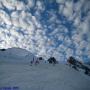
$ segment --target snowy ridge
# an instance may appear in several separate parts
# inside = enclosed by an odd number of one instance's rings
[[[43,63],[44,64],[40,64],[36,66],[35,65],[31,66],[30,66],[27,64],[10,64],[5,63],[0,65],[0,73],[3,73],[0,76],[0,87],[5,86],[9,86],[11,87],[15,86],[19,87],[20,90],[90,90],[90,77],[67,66],[63,64],[58,64],[55,66]],[[8,72],[9,71],[11,72]]]
[[[18,48],[9,48],[4,51],[0,51],[0,61],[4,61],[3,60],[8,62],[12,61],[13,62],[17,61],[15,62],[20,61],[22,64],[22,62],[27,63],[25,62],[29,62],[34,58],[35,60],[36,56],[35,56],[31,53],[28,51],[24,49]]]
[[[3,51],[1,49],[0,54],[0,89],[2,90],[3,87],[11,87],[11,88],[15,86],[19,88],[19,90],[90,90],[90,77],[87,75],[86,75],[80,71],[76,71],[76,70],[72,68],[67,65],[59,63],[59,64],[54,65],[47,63],[43,62],[38,64],[38,65],[33,64],[31,67],[30,62],[30,60],[34,59],[32,58],[37,58],[34,55],[27,51],[23,49],[19,48],[10,48]],[[2,62],[4,63],[1,63]]]

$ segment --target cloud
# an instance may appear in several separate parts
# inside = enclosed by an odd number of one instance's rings
[[[71,1],[67,1],[65,4],[63,11],[63,14],[68,18],[72,17],[73,11],[73,2]]]
[[[6,24],[11,25],[11,22],[10,17],[7,13],[2,10],[0,10],[0,19]]]
[[[65,3],[65,0],[56,0],[58,4],[59,3]]]
[[[12,0],[1,0],[1,2],[6,8],[11,10],[15,10],[15,2]]]
[[[17,1],[16,0],[15,6],[17,10],[24,10],[25,8],[25,4],[23,2]],[[15,2],[15,1],[14,0],[14,2]]]
[[[82,57],[86,56],[89,61],[90,57],[90,32],[89,27],[90,20],[89,1],[87,0],[87,2],[84,0],[79,0],[76,2],[75,2],[68,0],[58,0],[51,2],[48,1],[46,2],[38,0],[27,0],[27,3],[26,3],[22,0],[1,0],[0,3],[0,48],[18,47],[23,48],[29,50],[36,55],[41,56],[42,56],[47,59],[51,56],[53,56],[57,58],[57,60],[64,61],[70,56],[74,56],[78,59],[82,60],[85,59],[85,60],[87,59]],[[52,5],[53,2],[56,3],[57,2],[56,6],[57,5],[58,9],[56,7],[55,5],[54,10],[52,7],[53,7]],[[57,10],[55,10],[55,7],[56,8]],[[83,13],[84,15],[81,14]]]
[[[29,9],[30,8],[34,7],[35,3],[34,0],[27,0],[27,2],[28,2],[26,7]]]

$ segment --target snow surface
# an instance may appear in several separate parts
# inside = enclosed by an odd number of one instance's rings
[[[20,59],[16,58],[4,57],[3,61],[1,57],[0,56],[0,88],[5,87],[19,87],[19,89],[17,90],[90,90],[90,77],[86,75],[82,72],[77,71],[72,68],[71,69],[68,65],[62,64],[60,63],[54,66],[50,64],[46,63],[43,61],[41,61],[41,63],[35,66],[35,65],[30,66],[30,63],[26,63],[26,58],[23,57],[23,60],[21,60],[21,64],[19,61],[19,63],[17,61]],[[27,59],[29,61],[32,59]],[[7,60],[4,59],[6,58]],[[14,63],[16,62],[18,63]],[[0,55],[1,56],[1,53]],[[23,61],[23,64],[22,62]]]
[[[28,63],[32,60],[34,59],[32,58],[36,59],[36,56],[31,53],[28,51],[24,49],[18,48],[8,48],[10,49],[6,49],[6,51],[0,51],[0,60],[1,58],[0,62],[1,61],[5,62],[3,61],[7,62],[18,63]]]

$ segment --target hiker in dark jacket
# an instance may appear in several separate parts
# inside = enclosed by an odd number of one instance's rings
[[[57,61],[54,57],[50,57],[48,60],[49,63],[54,65],[58,62]]]
[[[30,65],[32,66],[34,62],[34,58],[33,56],[33,60],[30,61]]]
[[[70,58],[66,61],[70,64],[68,65],[73,67],[71,68],[75,68],[73,69],[78,70],[77,67],[77,62],[72,56],[70,57],[68,57]]]
[[[67,61],[70,65],[76,65],[76,61],[72,56],[70,57],[69,58]]]
[[[89,68],[86,66],[84,66],[85,73],[84,71],[85,74],[90,75],[90,68]]]

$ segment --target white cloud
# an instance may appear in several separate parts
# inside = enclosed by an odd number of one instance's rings
[[[59,3],[65,3],[65,0],[56,0],[58,4]]]
[[[60,47],[57,48],[58,51],[62,53],[65,52],[66,52],[67,48],[67,47],[62,44],[58,46]]]
[[[36,3],[36,9],[41,10],[39,11],[43,11],[45,9],[43,3],[44,2],[38,1]]]
[[[64,36],[61,34],[59,35],[58,36],[58,40],[63,41],[64,40]]]
[[[16,10],[14,9],[20,10],[24,10],[25,8],[25,7],[24,3],[17,0],[3,0],[2,2],[5,7],[11,10]]]
[[[32,8],[33,7],[35,3],[34,0],[28,0],[28,3],[26,7],[28,8]]]
[[[1,1],[5,7],[11,10],[15,10],[15,2],[12,2],[12,0],[1,0]]]
[[[2,41],[0,44],[0,48],[17,47],[25,48],[26,49],[31,51],[31,52],[47,58],[51,56],[55,56],[57,59],[62,61],[63,60],[65,61],[69,56],[73,55],[77,57],[75,58],[82,59],[82,55],[87,55],[90,59],[90,38],[89,40],[90,34],[89,29],[90,13],[88,13],[86,17],[85,16],[82,23],[81,20],[81,12],[82,12],[81,8],[83,5],[84,4],[84,13],[89,7],[85,7],[88,5],[83,2],[86,0],[81,0],[74,4],[72,1],[68,0],[56,0],[59,5],[59,10],[58,12],[63,15],[66,16],[67,21],[63,20],[61,20],[58,18],[55,10],[46,11],[50,16],[46,23],[45,20],[42,22],[45,22],[45,24],[41,23],[41,14],[45,9],[45,5],[44,5],[43,1],[38,0],[36,3],[36,7],[34,6],[35,4],[34,0],[28,0],[28,3],[26,4],[25,5],[23,1],[15,0],[1,0],[0,4],[0,25],[3,27],[0,27],[0,41]],[[72,25],[76,27],[74,30],[72,27],[72,31],[70,31],[72,35],[71,36],[73,37],[69,37],[68,32],[69,34],[69,29],[67,28],[68,27],[63,25],[68,23],[66,22],[72,21],[73,23]],[[9,10],[7,11],[13,10],[11,14],[8,14],[2,9],[1,8],[4,8],[3,5]],[[83,34],[87,34],[87,41],[83,40]],[[29,11],[27,10],[31,10],[31,8],[35,9],[34,15]],[[75,49],[72,49],[70,48],[73,43]],[[51,29],[51,33],[48,33],[48,28]],[[85,48],[85,52],[82,51],[83,48]],[[74,10],[74,14],[73,12]],[[48,24],[50,25],[47,25]],[[60,43],[61,42],[63,43]],[[75,55],[74,54],[75,52]]]
[[[83,21],[85,22],[80,23],[79,29],[80,28],[82,32],[83,35],[83,33],[87,33],[89,30],[89,21],[87,20]]]
[[[63,14],[67,17],[69,18],[72,17],[73,13],[73,2],[69,1],[68,0],[65,4],[65,6],[63,10]]]
[[[76,17],[74,21],[74,25],[77,26],[79,26],[81,22],[80,21],[80,17]]]
[[[23,2],[17,1],[16,0],[15,6],[17,10],[24,10],[25,8],[25,6]],[[15,2],[15,1],[14,0],[14,2]]]
[[[59,5],[59,13],[62,13],[64,8],[64,5]]]
[[[1,3],[1,0],[0,2],[0,8],[3,9],[3,7]]]
[[[73,56],[73,52],[75,52],[71,49],[69,47],[66,51],[66,57],[69,58],[71,56]]]
[[[5,23],[9,25],[11,25],[11,22],[10,17],[7,13],[2,10],[0,10],[0,19]]]

